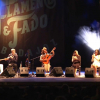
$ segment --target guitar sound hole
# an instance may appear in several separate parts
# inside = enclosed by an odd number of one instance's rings
[[[23,70],[20,71],[23,72]]]

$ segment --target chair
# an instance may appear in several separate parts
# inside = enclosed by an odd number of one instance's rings
[[[97,67],[97,71],[99,71],[99,77],[100,75],[100,67]]]
[[[81,73],[81,66],[78,66],[80,67],[76,70],[79,70],[79,75],[81,75],[80,71]]]
[[[78,66],[80,67],[76,69],[79,71],[79,75],[81,75],[81,66]],[[71,67],[73,67],[72,65]]]
[[[97,71],[99,71],[99,77],[100,75],[100,67],[97,67]],[[91,68],[93,68],[92,65],[91,63]]]

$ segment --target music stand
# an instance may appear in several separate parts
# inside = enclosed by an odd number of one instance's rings
[[[34,60],[38,58],[40,58],[40,56],[36,57],[30,60],[32,60],[32,75],[35,75],[33,71],[34,67]]]

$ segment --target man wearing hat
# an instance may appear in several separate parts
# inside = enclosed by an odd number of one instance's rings
[[[47,76],[49,73],[51,65],[50,64],[50,59],[54,56],[55,52],[54,54],[54,48],[49,54],[46,47],[42,47],[44,48],[41,50],[40,62],[42,62],[42,65],[44,68]]]

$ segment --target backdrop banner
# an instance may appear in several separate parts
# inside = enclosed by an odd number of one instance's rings
[[[15,48],[18,55],[19,56],[18,63],[23,62],[23,67],[26,57],[25,59],[25,54],[29,48],[30,52],[31,59],[33,58],[41,55],[41,50],[44,46],[47,47],[49,53],[53,48],[54,47],[56,47],[55,54],[55,55],[51,60],[51,65],[54,66],[59,66],[63,64],[64,56],[64,20],[63,22],[64,17],[64,13],[63,2],[59,0],[60,1],[56,0],[1,0],[0,3],[0,59],[7,57],[10,52],[11,48]],[[36,66],[40,66],[40,62],[39,59],[35,61],[34,62]]]

